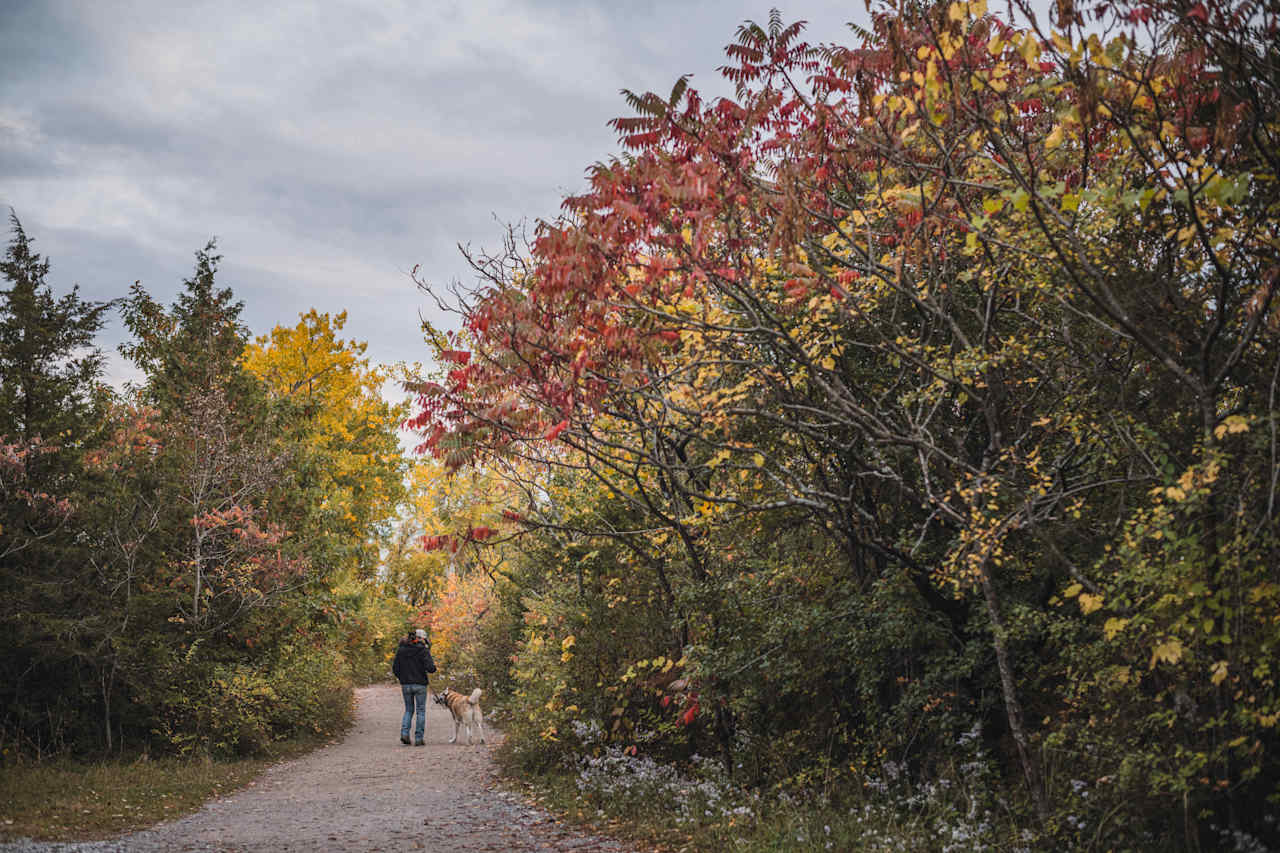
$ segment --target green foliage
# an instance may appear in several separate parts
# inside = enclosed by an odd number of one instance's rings
[[[94,587],[89,534],[91,514],[84,508],[97,484],[82,460],[103,443],[104,389],[100,386],[102,355],[92,344],[110,304],[84,302],[76,290],[57,298],[45,280],[50,264],[36,252],[16,216],[11,214],[12,239],[0,265],[7,287],[0,291],[0,627],[7,651],[0,659],[0,742],[18,741],[37,752],[60,747],[75,736],[77,709],[94,691],[94,668],[83,658],[93,642],[77,636],[65,607],[71,598],[88,613],[102,605],[101,590]]]
[[[331,635],[336,635],[327,640],[339,651],[350,670],[350,676],[356,685],[379,682],[387,679],[397,643],[413,614],[412,609],[396,598],[386,596],[378,589],[359,581],[344,580],[334,586]]]
[[[273,742],[301,735],[330,736],[342,730],[351,717],[351,694],[345,659],[337,651],[301,650],[285,647],[269,658],[197,668],[184,667],[177,675],[181,680],[166,687],[156,733],[178,755],[245,756],[263,754]]]
[[[8,287],[0,291],[4,301],[0,316],[0,437],[28,442],[40,440],[54,452],[87,442],[94,434],[95,404],[99,403],[102,354],[93,344],[111,304],[82,301],[76,288],[56,299],[45,280],[50,262],[35,252],[15,213],[10,220],[13,235],[0,268]],[[41,454],[39,460],[48,467],[49,454]]]
[[[508,665],[514,693],[510,694],[509,746],[513,759],[532,769],[575,761],[583,747],[578,728],[591,725],[603,732],[605,744],[630,745],[647,744],[659,750],[687,753],[687,744],[675,727],[676,706],[661,706],[664,688],[681,675],[681,663],[670,656],[671,645],[662,642],[662,630],[670,621],[654,575],[629,561],[621,551],[606,546],[592,549],[571,545],[565,548],[525,550],[523,571],[540,573],[538,577],[517,578],[518,603],[511,594],[502,604],[520,618],[520,638]]]
[[[364,346],[327,335],[328,314],[252,351],[263,378],[246,368],[248,333],[231,290],[216,283],[218,259],[211,244],[196,254],[195,271],[172,306],[159,305],[136,283],[122,309],[133,340],[121,349],[143,370],[143,382],[116,396],[96,384],[101,358],[90,346],[106,306],[82,303],[75,294],[55,300],[42,282],[49,265],[32,252],[17,220],[4,272],[13,283],[0,316],[0,386],[7,404],[1,421],[0,485],[4,489],[0,620],[9,640],[0,656],[4,701],[0,743],[7,754],[42,758],[68,751],[113,754],[127,749],[187,756],[260,755],[284,739],[333,734],[349,719],[352,683],[385,677],[389,652],[406,619],[406,609],[371,582],[374,561],[403,492],[396,432],[399,413],[376,394],[383,375],[356,357]],[[310,376],[307,400],[279,390],[291,364],[327,360],[321,376]]]

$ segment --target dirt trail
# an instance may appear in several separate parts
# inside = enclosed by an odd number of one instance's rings
[[[465,729],[458,745],[448,745],[453,725],[448,710],[428,700],[426,747],[403,747],[398,738],[403,704],[398,686],[374,686],[357,690],[357,720],[345,739],[308,755],[270,768],[249,788],[211,802],[195,814],[122,838],[81,849],[148,851],[403,851],[407,850],[518,851],[574,850],[584,853],[627,850],[619,842],[574,832],[515,796],[495,789],[490,751],[498,734],[487,729],[490,745],[465,746]]]

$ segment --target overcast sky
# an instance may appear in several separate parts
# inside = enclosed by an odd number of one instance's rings
[[[607,120],[626,112],[619,89],[667,91],[681,73],[706,94],[728,90],[715,71],[739,22],[767,21],[770,3],[655,3],[348,0],[319,2],[237,2],[0,0],[0,205],[13,208],[52,266],[49,280],[58,294],[77,282],[88,299],[122,297],[134,279],[167,304],[193,268],[193,252],[215,236],[224,259],[219,280],[245,301],[244,320],[257,335],[310,309],[350,312],[345,335],[369,342],[369,356],[380,362],[425,359],[417,315],[430,309],[407,276],[416,263],[434,284],[471,279],[455,245],[496,246],[504,223],[554,217],[563,196],[582,190],[586,168],[619,150]],[[866,19],[863,4],[805,0],[781,8],[784,20],[807,19],[810,42],[849,41],[845,21]],[[112,351],[126,333],[114,318],[101,343]],[[114,383],[133,377],[129,367],[114,355],[108,376]]]

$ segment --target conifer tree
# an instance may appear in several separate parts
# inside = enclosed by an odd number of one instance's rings
[[[260,549],[277,550],[284,531],[272,526],[261,505],[287,463],[288,456],[262,383],[242,368],[241,360],[249,333],[240,320],[243,303],[234,299],[232,290],[214,285],[219,258],[212,240],[196,254],[196,269],[169,310],[160,305],[136,282],[123,308],[124,320],[136,340],[120,349],[147,375],[139,394],[142,402],[157,411],[163,423],[156,465],[162,466],[168,519],[157,560],[172,567],[186,567],[175,587],[189,596],[180,616],[201,630],[211,630],[242,615],[249,599],[260,596],[265,584],[239,575],[257,564],[251,559]]]
[[[82,300],[76,287],[58,299],[45,282],[50,262],[37,253],[15,213],[9,215],[13,235],[0,268],[7,286],[0,293],[0,435],[23,442],[39,441],[46,446],[83,442],[88,427],[99,419],[94,407],[103,364],[102,354],[93,343],[111,303]]]
[[[78,602],[91,593],[87,578],[86,536],[77,535],[85,523],[84,453],[101,442],[101,413],[108,393],[101,385],[102,355],[93,343],[111,303],[84,301],[76,288],[57,298],[45,280],[51,264],[36,251],[16,215],[11,212],[12,237],[0,266],[5,286],[0,292],[0,632],[6,639],[0,657],[0,707],[5,709],[0,725],[9,730],[21,730],[39,750],[62,740],[62,711],[73,707],[83,671],[71,638],[79,626],[75,614],[88,611]]]

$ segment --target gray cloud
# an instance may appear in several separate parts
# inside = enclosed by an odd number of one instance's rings
[[[406,276],[416,263],[433,282],[470,279],[455,244],[497,245],[504,222],[555,216],[562,195],[581,190],[585,168],[617,150],[607,119],[625,112],[619,88],[665,90],[683,72],[707,93],[729,90],[714,72],[742,19],[767,20],[769,4],[698,3],[615,4],[600,2],[347,0],[334,3],[89,2],[0,0],[0,49],[7,70],[0,78],[0,204],[14,207],[41,250],[52,256],[55,285],[77,282],[92,299],[120,297],[137,278],[159,299],[169,301],[191,269],[192,253],[214,235],[225,258],[222,279],[246,302],[245,321],[259,334],[310,309],[350,312],[346,335],[370,341],[369,356],[378,361],[422,359],[418,311],[442,323]],[[843,39],[847,4],[814,0],[783,15],[810,19],[810,40]],[[103,338],[110,348],[125,337],[117,322]],[[116,363],[112,375],[125,379],[129,368]]]

